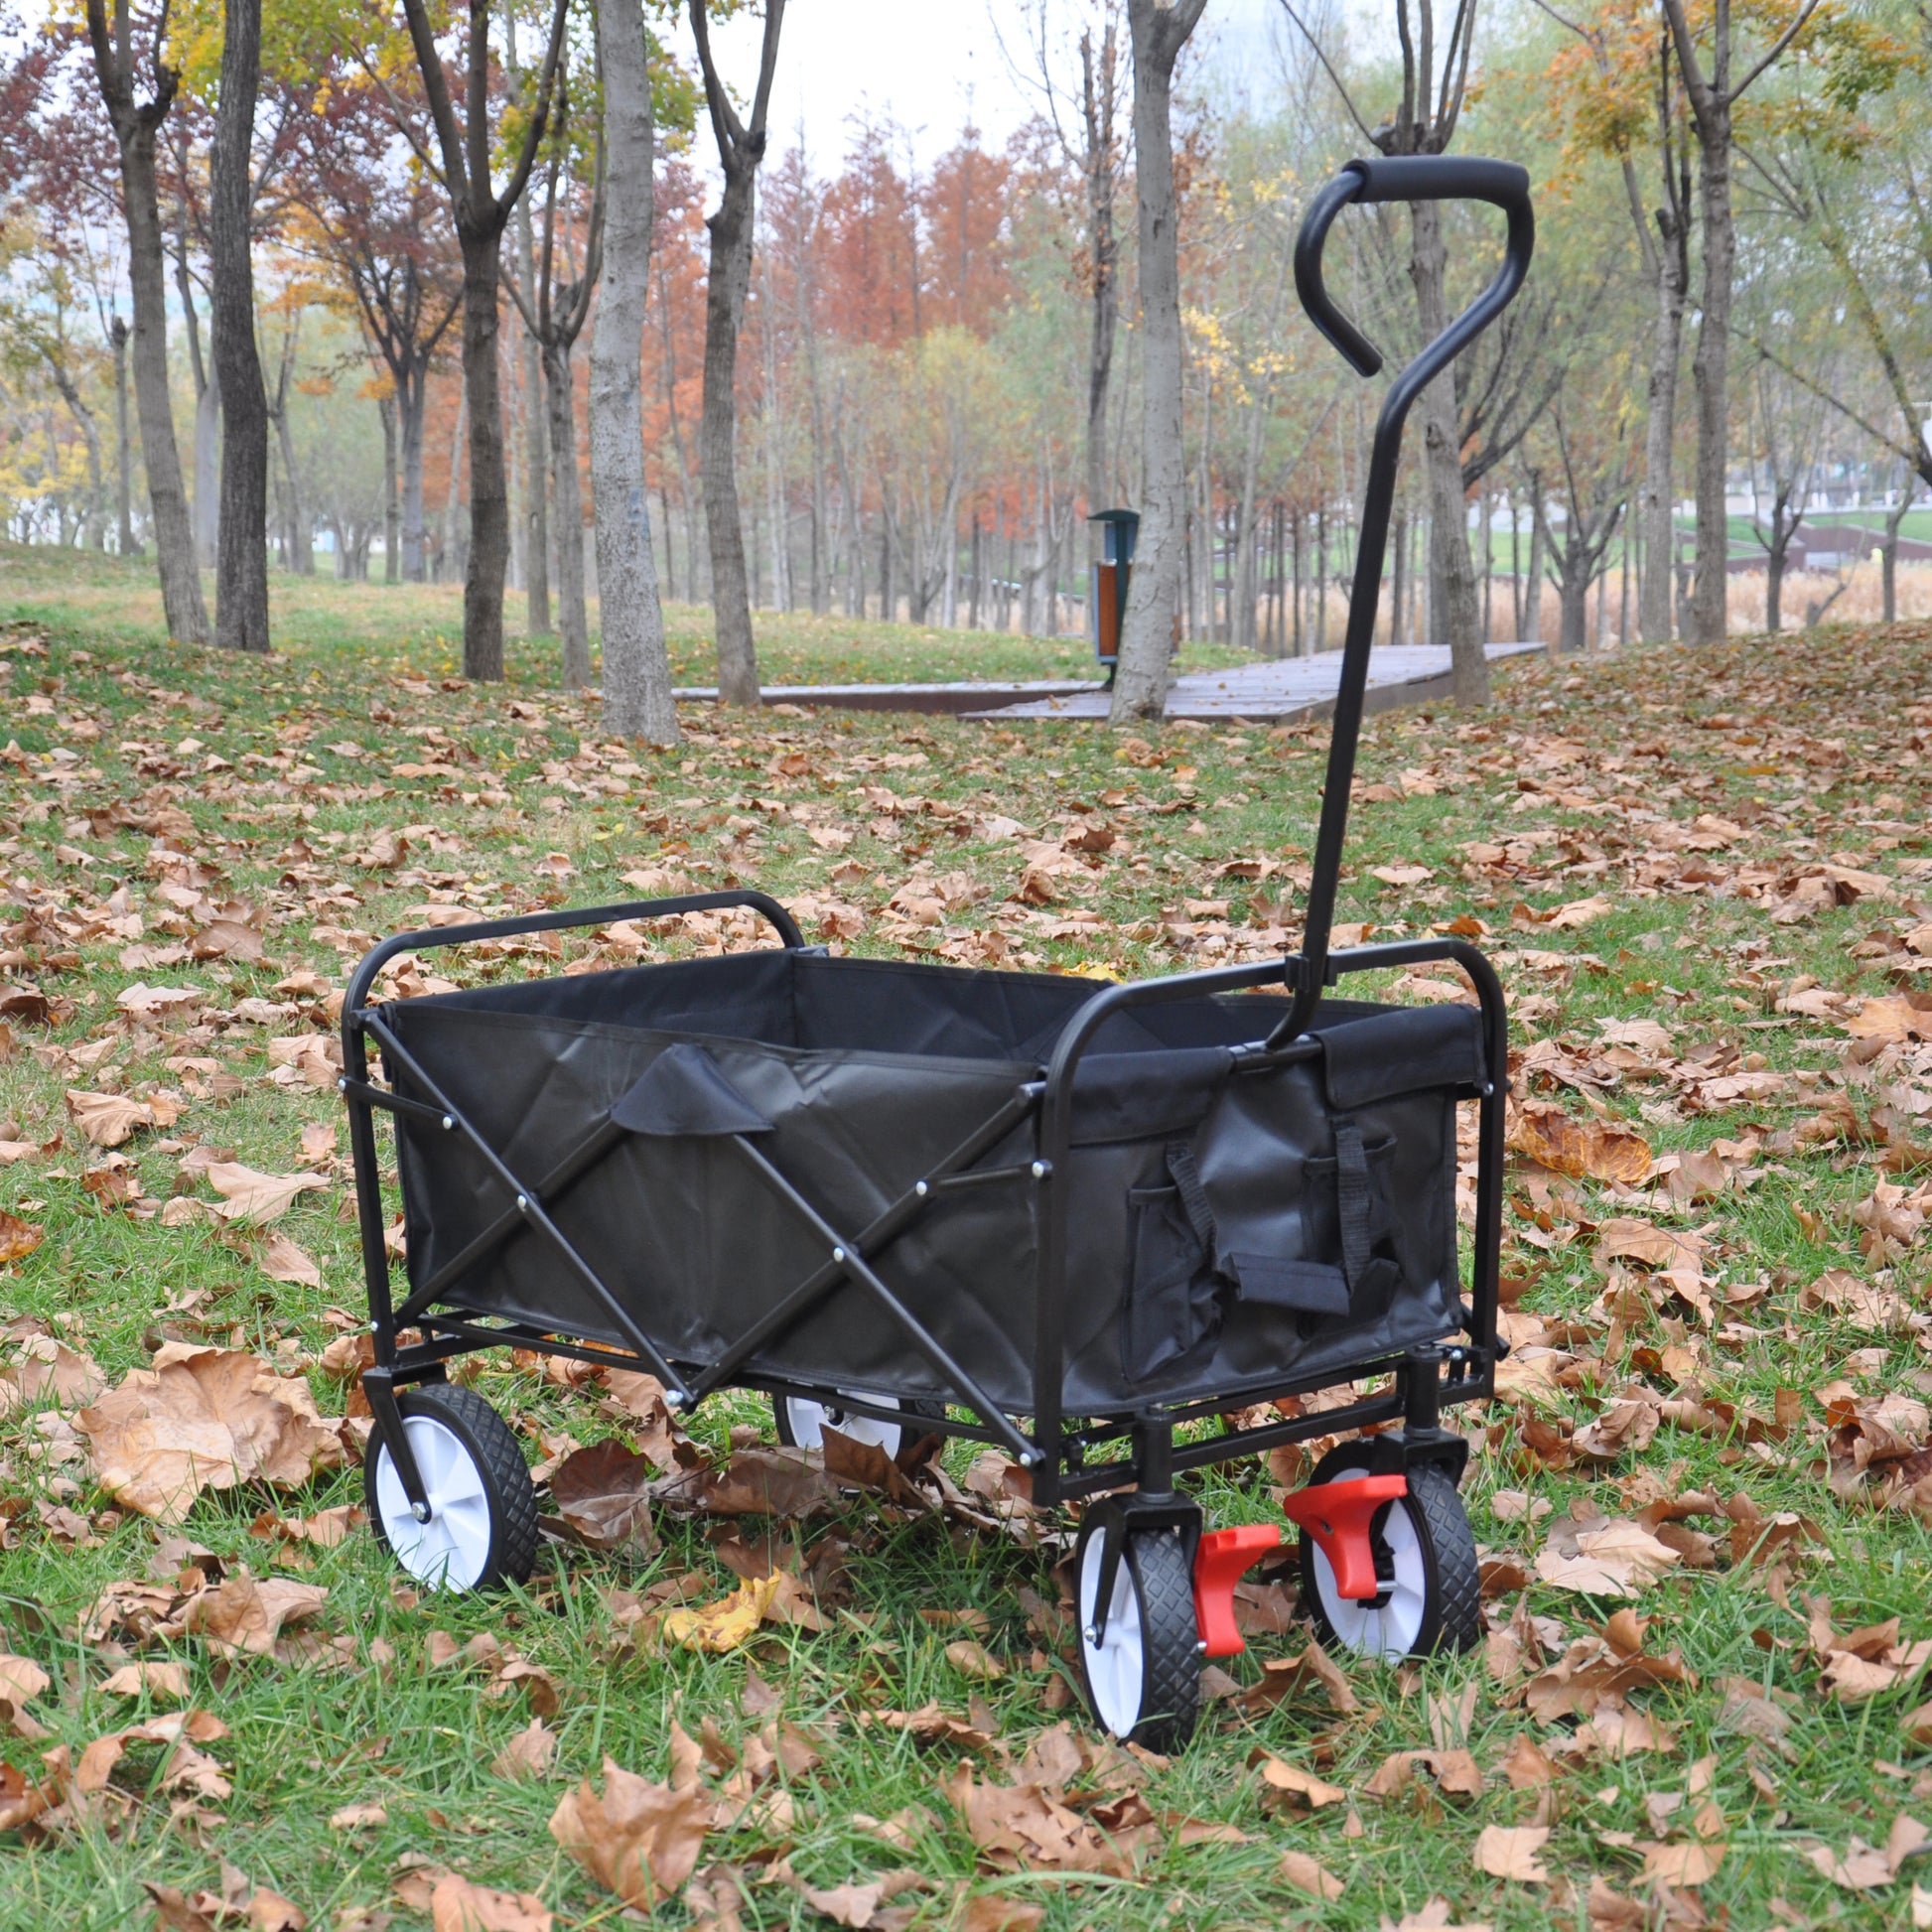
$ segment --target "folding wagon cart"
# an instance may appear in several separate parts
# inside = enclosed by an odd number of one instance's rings
[[[412,1577],[459,1590],[527,1579],[537,1544],[537,1500],[516,1437],[479,1394],[444,1379],[451,1358],[503,1344],[654,1374],[678,1411],[731,1386],[767,1392],[782,1440],[812,1446],[828,1424],[889,1450],[927,1431],[1003,1447],[1028,1468],[1038,1503],[1086,1499],[1075,1556],[1083,1676],[1096,1719],[1115,1735],[1171,1750],[1192,1731],[1201,1658],[1238,1652],[1231,1589],[1284,1533],[1274,1525],[1208,1531],[1177,1475],[1300,1440],[1357,1430],[1286,1503],[1316,1627],[1327,1643],[1383,1658],[1470,1646],[1480,1630],[1476,1554],[1457,1488],[1467,1449],[1442,1408],[1493,1393],[1506,1058],[1503,990],[1482,953],[1453,937],[1329,949],[1332,916],[1403,422],[1416,397],[1511,301],[1534,244],[1527,175],[1500,161],[1424,157],[1352,162],[1311,205],[1296,247],[1297,289],[1315,326],[1365,377],[1382,358],[1326,295],[1320,261],[1331,221],[1349,204],[1480,199],[1508,215],[1504,263],[1484,293],[1393,382],[1376,426],[1304,939],[1292,957],[1126,984],[828,956],[765,895],[727,892],[504,919],[390,938],[360,962],[343,1006],[345,1078],[375,1359],[362,1378],[375,1422],[365,1472],[373,1528]],[[778,943],[754,951],[369,1004],[379,970],[396,954],[730,906],[760,914]],[[1464,969],[1480,1004],[1403,1008],[1329,997],[1342,975],[1446,961]],[[1456,1253],[1456,1108],[1478,1106],[1478,1178],[1467,1294]],[[407,1239],[407,1292],[390,1281],[375,1110],[392,1115]],[[1269,1404],[1363,1382],[1342,1405],[1289,1416]]]

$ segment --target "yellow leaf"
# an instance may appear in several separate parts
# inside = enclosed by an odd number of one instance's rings
[[[695,1650],[726,1653],[748,1642],[770,1611],[779,1591],[782,1573],[774,1572],[765,1578],[747,1581],[728,1596],[705,1606],[675,1609],[666,1616],[663,1627],[667,1639]]]

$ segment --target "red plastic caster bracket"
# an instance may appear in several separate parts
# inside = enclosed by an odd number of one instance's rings
[[[1285,1496],[1284,1513],[1315,1542],[1331,1566],[1339,1597],[1363,1601],[1377,1595],[1382,1587],[1377,1578],[1370,1532],[1374,1516],[1383,1505],[1407,1495],[1407,1477],[1400,1473],[1347,1479],[1310,1485]]]
[[[1232,1592],[1241,1576],[1267,1553],[1282,1544],[1282,1531],[1275,1525],[1247,1525],[1205,1533],[1199,1539],[1193,1569],[1193,1591],[1197,1626],[1206,1657],[1223,1657],[1238,1654],[1246,1647],[1235,1622]]]

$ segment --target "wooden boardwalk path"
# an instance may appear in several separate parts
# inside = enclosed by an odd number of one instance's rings
[[[769,685],[762,690],[762,704],[959,715],[1003,721],[1104,719],[1109,697],[1103,684],[1092,680],[1039,680],[1003,683]],[[1325,716],[1337,691],[1342,653],[1331,651],[1305,658],[1264,659],[1240,666],[1182,674],[1171,687],[1167,716],[1178,719],[1244,719],[1258,724]],[[1371,711],[1446,698],[1449,693],[1450,654],[1447,646],[1383,646],[1372,651],[1365,707]],[[1535,641],[1489,644],[1491,663],[1546,648]],[[716,701],[715,687],[680,688],[674,694],[680,702]]]

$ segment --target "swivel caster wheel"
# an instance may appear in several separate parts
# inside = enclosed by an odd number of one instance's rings
[[[1381,1590],[1370,1600],[1341,1597],[1329,1561],[1311,1535],[1301,1537],[1301,1585],[1317,1632],[1326,1648],[1389,1661],[1473,1648],[1482,1635],[1479,1566],[1466,1512],[1453,1482],[1439,1468],[1420,1464],[1407,1471],[1408,1495],[1391,1500],[1375,1513],[1370,1532]],[[1311,1478],[1311,1486],[1368,1475],[1372,1456],[1365,1442],[1343,1443],[1323,1457]]]
[[[1106,1541],[1100,1521],[1091,1516],[1082,1526],[1074,1558],[1081,1639],[1081,1671],[1088,1702],[1099,1725],[1117,1738],[1167,1755],[1185,1746],[1197,1721],[1201,1659],[1190,1570],[1180,1532],[1172,1528],[1130,1530],[1125,1537],[1098,1642],[1094,1639]]]

